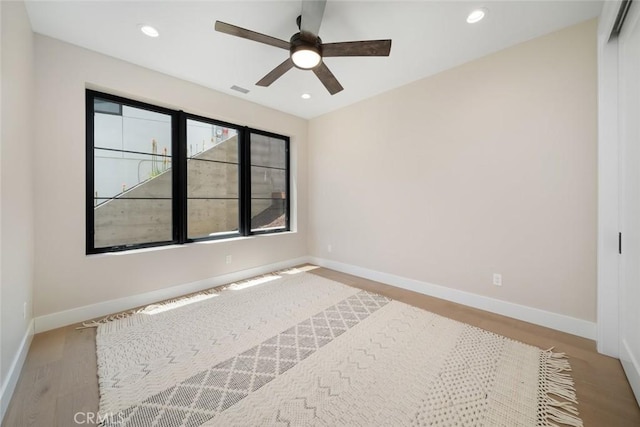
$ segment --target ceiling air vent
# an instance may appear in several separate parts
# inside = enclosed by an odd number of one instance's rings
[[[230,89],[240,92],[244,94],[246,94],[250,91],[249,90],[242,87],[236,86],[238,85],[232,85]]]

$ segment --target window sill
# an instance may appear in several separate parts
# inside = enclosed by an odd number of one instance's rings
[[[292,230],[275,233],[269,233],[246,236],[240,236],[224,239],[218,239],[198,241],[189,243],[182,245],[176,244],[135,249],[120,251],[108,252],[93,254],[86,254],[85,256],[89,258],[111,257],[116,256],[123,256],[144,253],[188,248],[193,246],[222,244],[259,238],[272,237],[286,235],[297,234],[297,231]]]
[[[233,242],[246,240],[258,238],[271,237],[285,235],[296,234],[296,231],[290,230],[291,231],[286,231],[274,233],[266,233],[258,234],[247,236],[239,236],[231,238],[225,239],[206,240],[194,242],[189,244],[201,245],[205,245],[218,244],[228,242]]]

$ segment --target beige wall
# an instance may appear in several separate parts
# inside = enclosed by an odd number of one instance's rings
[[[34,219],[33,186],[33,153],[34,63],[33,35],[23,2],[1,2],[1,54],[2,58],[1,75],[2,92],[1,101],[1,142],[2,146],[0,166],[1,198],[1,259],[0,322],[1,350],[0,385],[4,385],[11,365],[19,351],[21,342],[25,336],[32,316],[31,311],[33,289],[34,243],[33,223]],[[23,306],[27,304],[27,317],[23,319]],[[9,403],[2,401],[2,407]]]
[[[300,119],[118,60],[42,36],[36,36],[37,80],[36,137],[35,167],[36,229],[35,316],[40,316],[85,305],[146,292],[309,254],[589,320],[595,319],[596,100],[595,95],[595,22],[588,22],[500,52],[310,121]],[[292,136],[292,192],[297,208],[292,221],[297,233],[113,255],[85,256],[84,251],[84,90],[86,86],[195,113]],[[493,272],[503,273],[504,287],[491,286]],[[225,265],[225,255],[233,254],[233,264]],[[307,157],[307,129],[311,146]],[[307,189],[307,163],[311,180]]]
[[[307,146],[307,121],[159,73],[43,36],[36,35],[37,82],[36,137],[38,142],[35,156],[36,244],[36,259],[34,305],[35,315],[39,316],[109,300],[147,292],[303,256],[307,254],[307,187],[306,168]],[[86,86],[196,114],[291,136],[291,191],[295,207],[292,211],[294,233],[203,243],[140,252],[85,256],[85,151],[84,92]],[[233,255],[233,264],[225,265],[225,256]]]
[[[591,321],[595,320],[596,288],[596,21],[594,20],[513,47],[309,121],[309,252],[314,256],[432,283]],[[503,274],[503,287],[492,286],[492,273]]]

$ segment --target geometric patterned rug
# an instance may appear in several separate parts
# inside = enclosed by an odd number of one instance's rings
[[[140,426],[370,426],[581,426],[569,363],[565,356],[521,343],[370,292],[360,290],[296,269],[254,281],[145,309],[127,317],[99,324],[96,335],[100,394],[100,419],[105,427]]]

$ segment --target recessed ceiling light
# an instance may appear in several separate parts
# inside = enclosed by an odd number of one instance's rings
[[[159,36],[159,33],[157,29],[149,25],[140,25],[140,30],[146,35],[154,38]]]
[[[485,16],[488,10],[484,8],[480,8],[473,11],[468,15],[467,20],[466,18],[467,23],[476,23],[482,20]]]
[[[310,99],[311,97],[311,95],[307,93],[303,93],[301,96],[302,99]]]

